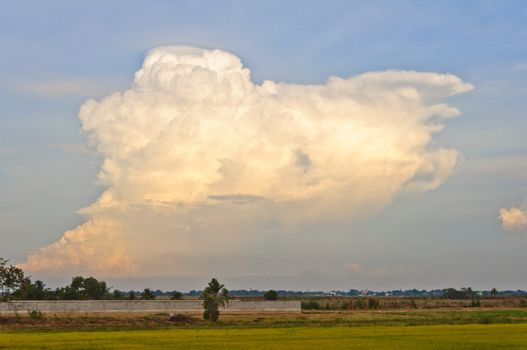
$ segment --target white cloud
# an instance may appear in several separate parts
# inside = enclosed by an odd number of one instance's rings
[[[236,256],[267,222],[284,226],[310,221],[341,219],[351,220],[381,208],[403,191],[426,191],[436,188],[450,176],[458,159],[457,150],[431,147],[432,135],[442,129],[442,120],[457,116],[460,111],[443,103],[446,97],[471,90],[472,86],[452,75],[409,71],[372,72],[345,79],[331,76],[325,85],[298,85],[266,81],[258,86],[251,81],[250,72],[237,57],[227,52],[184,47],[162,47],[149,52],[130,90],[113,93],[99,101],[89,100],[80,109],[82,128],[90,143],[104,159],[99,178],[108,188],[93,205],[81,211],[91,222],[66,233],[67,239],[41,249],[30,256],[24,266],[31,271],[105,271],[109,274],[193,273],[211,266],[210,261],[220,256]],[[95,268],[88,262],[97,259]],[[111,223],[102,227],[99,222]]]
[[[527,206],[524,205],[523,207],[518,207],[502,208],[499,212],[502,225],[505,229],[512,230],[516,230],[527,229]]]

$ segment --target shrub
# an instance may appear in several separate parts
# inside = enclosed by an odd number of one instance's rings
[[[273,290],[268,290],[268,291],[263,294],[265,295],[263,295],[265,299],[270,301],[279,299],[278,298],[278,294],[277,291]]]
[[[171,299],[174,300],[182,300],[183,298],[183,293],[179,292],[180,291],[176,291],[172,294]]]
[[[194,319],[191,317],[187,315],[181,314],[177,314],[175,315],[171,315],[169,319],[171,322],[180,323],[190,323],[194,322]]]
[[[480,324],[490,324],[492,320],[491,319],[490,317],[486,316],[481,318],[480,319]]]
[[[28,316],[32,319],[42,319],[43,317],[43,315],[41,311],[39,310],[28,310]]]
[[[378,309],[380,308],[380,304],[378,299],[374,298],[368,298],[368,309]]]
[[[475,294],[472,294],[471,299],[471,307],[480,307],[480,299],[479,295]]]
[[[362,301],[362,299],[359,299],[355,300],[352,304],[353,308],[356,309],[364,309],[364,305]]]
[[[317,310],[321,309],[320,305],[317,301],[313,300],[308,300],[310,301],[302,301],[301,304],[301,309],[304,310]]]

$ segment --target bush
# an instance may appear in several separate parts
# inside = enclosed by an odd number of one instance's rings
[[[190,323],[194,322],[194,319],[192,317],[182,314],[178,314],[174,315],[171,315],[169,319],[171,322],[180,323]]]
[[[380,308],[380,304],[378,299],[374,298],[368,298],[368,309],[378,309]]]
[[[41,311],[39,310],[28,310],[28,316],[32,319],[42,319],[43,317],[43,315]]]
[[[352,307],[355,309],[364,309],[364,305],[362,301],[362,299],[358,299],[356,300],[352,303]]]
[[[179,292],[180,291],[176,291],[172,294],[171,299],[172,300],[182,300],[183,298],[183,293]]]
[[[302,301],[301,304],[301,309],[304,310],[317,310],[321,309],[320,304],[316,301],[312,300],[308,300],[310,301]]]
[[[277,291],[273,290],[268,290],[268,291],[263,294],[265,295],[263,295],[265,299],[271,301],[276,300],[278,299],[278,295]]]
[[[482,317],[480,320],[480,324],[490,324],[491,322],[491,318],[489,317]]]

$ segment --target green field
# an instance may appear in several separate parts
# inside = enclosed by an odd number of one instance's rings
[[[227,329],[182,329],[135,331],[53,332],[22,332],[0,333],[0,348],[9,349],[286,349],[290,350],[299,349],[391,349],[504,349],[527,349],[527,324],[496,324],[494,325],[457,325],[409,326],[326,327]]]
[[[350,312],[330,311],[315,311],[287,314],[224,314],[216,325],[203,320],[199,314],[188,315],[175,322],[170,320],[168,314],[157,314],[137,315],[133,314],[97,315],[80,314],[48,315],[35,319],[27,316],[5,315],[0,318],[0,349],[285,349],[289,350],[300,349],[459,349],[527,349],[527,309],[486,309],[475,308],[452,310],[363,310]]]

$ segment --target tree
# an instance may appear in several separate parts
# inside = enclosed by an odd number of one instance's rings
[[[72,278],[72,282],[68,286],[64,287],[61,293],[63,299],[68,300],[79,300],[84,298],[84,294],[82,290],[82,287],[84,282],[84,278],[80,276],[76,276]]]
[[[277,291],[273,290],[268,290],[268,291],[263,294],[265,295],[263,295],[265,299],[271,301],[276,300],[278,299],[278,295]]]
[[[24,288],[30,283],[30,279],[27,277],[25,277],[23,270],[17,267],[10,264],[8,266],[8,260],[0,258],[0,301],[10,301],[11,295],[16,291]]]
[[[81,276],[75,276],[72,280],[71,284],[63,289],[62,294],[64,299],[71,300],[93,299],[98,300],[107,297],[108,289],[105,281],[99,281],[93,277],[84,278]]]
[[[442,295],[444,298],[451,299],[467,299],[471,297],[473,293],[472,289],[470,288],[466,289],[464,288],[461,290],[457,290],[454,288],[448,288],[443,290]]]
[[[154,300],[155,298],[155,296],[151,290],[152,289],[146,288],[145,288],[143,292],[141,294],[141,298],[144,300]]]
[[[171,297],[172,300],[182,300],[183,298],[183,293],[182,293],[178,291],[174,291],[174,292]]]
[[[116,300],[120,300],[124,299],[124,293],[121,291],[117,289],[115,289],[112,293],[112,299]]]
[[[203,316],[205,320],[210,320],[217,323],[220,314],[219,309],[220,306],[224,307],[227,302],[229,298],[228,291],[223,284],[220,284],[216,278],[212,278],[208,285],[204,290],[201,295],[203,302],[204,312]]]
[[[492,288],[491,292],[490,290],[490,296],[491,294],[492,298],[495,298],[498,294],[498,290],[496,288]]]
[[[130,291],[128,294],[128,299],[131,300],[136,300],[136,295],[134,291]]]
[[[45,288],[45,284],[40,280],[38,280],[33,283],[29,284],[27,292],[27,299],[34,300],[41,300],[46,298],[47,289]]]
[[[92,299],[99,300],[104,298],[108,291],[106,284],[107,283],[103,281],[99,281],[93,277],[85,278],[82,284],[83,293],[87,299]]]
[[[38,280],[33,283],[29,283],[24,286],[16,292],[12,294],[13,298],[24,300],[44,300],[55,299],[54,292],[49,289],[45,287],[45,285],[42,281]]]

